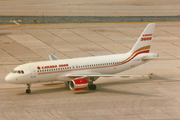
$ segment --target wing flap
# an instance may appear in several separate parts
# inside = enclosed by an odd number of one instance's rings
[[[123,74],[125,75],[121,74],[75,74],[67,75],[67,77],[73,78],[77,78],[81,77],[82,78],[95,77],[147,77],[151,78],[151,77],[153,73],[151,73],[147,75],[127,75]]]

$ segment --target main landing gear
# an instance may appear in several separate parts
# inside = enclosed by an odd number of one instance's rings
[[[31,88],[31,84],[27,84],[28,88],[27,90],[26,88],[26,93],[30,94],[31,93],[30,86]]]
[[[95,84],[91,84],[87,86],[89,87],[88,88],[91,90],[96,90],[96,85]]]
[[[89,78],[88,83],[88,88],[91,90],[96,90],[96,85],[92,83],[98,78]]]

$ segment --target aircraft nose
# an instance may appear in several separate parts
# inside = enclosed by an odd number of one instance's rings
[[[8,74],[5,78],[6,83],[7,82],[11,82],[10,83],[13,81],[12,77]]]

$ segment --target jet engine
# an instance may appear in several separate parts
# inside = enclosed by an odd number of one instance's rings
[[[75,80],[71,80],[69,83],[69,88],[72,90],[81,90],[87,88],[88,84],[88,83],[87,79],[73,79]]]

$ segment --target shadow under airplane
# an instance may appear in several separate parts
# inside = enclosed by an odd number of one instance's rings
[[[158,80],[159,82],[166,81],[175,81],[173,80],[172,80],[155,75],[154,76],[153,74],[152,79],[131,79],[118,81],[110,82],[98,83],[97,86],[98,84],[98,89],[94,91],[90,90],[87,88],[83,90],[72,92],[75,94],[89,94],[97,92],[115,93],[118,94],[135,95],[143,96],[154,97],[162,97],[158,95],[144,94],[146,93],[132,92],[131,92],[127,90],[127,91],[125,90],[121,91],[123,90],[118,90],[106,88],[103,87],[107,86],[118,85],[129,84],[142,83],[146,83],[152,81],[156,81]],[[43,84],[43,89],[40,89],[36,90],[36,87],[31,94],[42,94],[53,93],[57,92],[70,91],[69,88],[67,88],[64,84],[64,87],[60,87],[58,86],[64,83],[52,83],[48,84]],[[20,95],[27,95],[27,94],[23,92],[24,93],[17,94]],[[54,86],[53,88],[50,86]],[[47,87],[48,89],[44,89]],[[48,88],[49,86],[50,88]],[[55,87],[57,88],[54,88]]]

